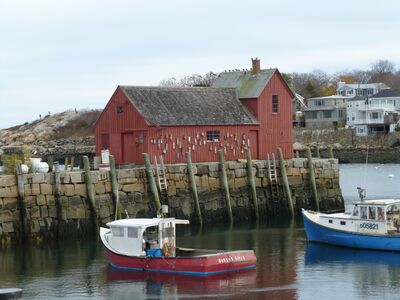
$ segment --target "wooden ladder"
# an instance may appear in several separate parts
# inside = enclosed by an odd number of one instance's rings
[[[160,166],[157,162],[157,158],[155,155],[154,159],[154,163],[156,171],[158,187],[160,192],[160,194],[167,194],[168,184],[167,186],[167,181],[165,173],[165,167],[164,163],[163,158],[161,155],[159,158],[160,162]]]
[[[270,188],[275,212],[279,212],[280,208],[279,199],[278,184],[276,166],[276,162],[274,152],[272,155],[272,159],[271,159],[269,154],[267,154],[267,160],[268,176],[270,184]]]

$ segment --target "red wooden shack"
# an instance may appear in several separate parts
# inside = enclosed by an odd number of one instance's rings
[[[221,73],[211,87],[176,88],[156,87],[118,86],[95,125],[96,155],[100,155],[101,149],[108,149],[115,157],[116,163],[143,163],[142,153],[148,153],[151,159],[163,155],[165,163],[185,162],[185,152],[190,151],[193,162],[218,161],[218,149],[224,149],[227,161],[245,157],[245,148],[250,147],[253,159],[265,159],[268,153],[276,153],[277,147],[281,147],[285,158],[292,158],[292,100],[294,95],[277,69],[260,70],[260,60],[254,59],[252,71],[235,71]]]

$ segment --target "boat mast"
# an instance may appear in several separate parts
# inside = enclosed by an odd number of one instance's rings
[[[364,175],[363,186],[366,187],[366,183],[367,171],[368,159],[369,149],[369,145],[367,145],[366,160],[365,166],[364,169]]]

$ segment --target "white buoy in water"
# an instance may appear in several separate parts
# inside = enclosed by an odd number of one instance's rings
[[[393,178],[394,176],[394,174],[389,174],[389,178]]]

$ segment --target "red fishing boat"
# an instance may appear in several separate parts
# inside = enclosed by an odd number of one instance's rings
[[[108,228],[100,228],[100,236],[105,248],[105,252],[111,266],[117,269],[139,271],[159,272],[203,276],[256,268],[256,257],[253,250],[239,250],[235,251],[215,250],[207,250],[184,248],[177,247],[175,242],[176,238],[175,231],[176,224],[189,224],[189,220],[181,220],[173,218],[154,218],[150,219],[140,218],[135,219],[126,219],[118,220],[107,223]]]

